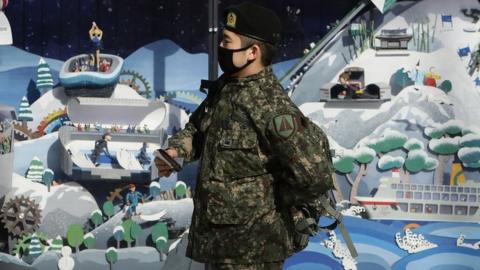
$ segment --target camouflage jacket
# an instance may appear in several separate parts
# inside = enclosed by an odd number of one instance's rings
[[[317,140],[306,140],[302,133],[306,126],[312,123],[306,118],[283,90],[272,71],[270,66],[260,73],[244,78],[220,78],[217,82],[217,87],[211,88],[207,98],[191,116],[184,129],[169,139],[169,147],[175,147],[186,163],[199,159],[199,167],[194,195],[194,207],[187,251],[187,256],[200,262],[245,264],[278,261],[283,260],[293,254],[292,240],[293,230],[292,218],[282,206],[289,193],[289,187],[295,186],[297,191],[296,199],[309,200],[326,191],[322,181],[331,176],[331,164],[326,162],[327,153],[309,153],[309,145],[322,143]]]

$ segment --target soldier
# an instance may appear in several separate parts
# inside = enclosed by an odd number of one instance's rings
[[[182,157],[185,163],[200,159],[194,198],[194,207],[186,255],[196,261],[206,263],[208,269],[233,269],[237,270],[266,269],[282,269],[284,260],[298,250],[295,246],[295,229],[290,209],[283,207],[295,197],[295,201],[308,201],[324,193],[331,180],[332,167],[326,152],[312,152],[311,146],[320,144],[327,150],[329,145],[325,135],[320,131],[314,141],[311,136],[304,136],[308,125],[315,125],[305,117],[284,91],[272,71],[271,65],[276,45],[280,40],[281,27],[279,18],[272,11],[252,3],[245,3],[225,9],[225,27],[219,48],[219,63],[224,73],[217,81],[203,84],[208,86],[208,96],[191,116],[185,128],[170,138],[166,152],[173,158]],[[161,176],[169,176],[173,169],[157,157],[155,163]],[[296,187],[299,193],[289,194],[290,187]]]

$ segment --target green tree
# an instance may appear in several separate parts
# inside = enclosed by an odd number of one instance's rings
[[[90,220],[91,220],[95,227],[96,229],[98,226],[98,225],[102,224],[103,220],[103,216],[101,211],[98,209],[97,209],[93,211],[90,216]]]
[[[430,138],[428,145],[430,150],[438,156],[438,165],[435,171],[435,185],[442,185],[444,176],[445,169],[444,168],[449,158],[453,157],[454,161],[451,166],[450,172],[455,172],[452,174],[463,174],[460,162],[455,154],[460,150],[460,142],[462,139],[462,133],[464,129],[464,123],[457,120],[450,120],[442,124],[435,124],[425,128],[424,133],[426,136]]]
[[[102,210],[103,208],[103,212],[108,218],[109,219],[115,214],[114,207],[113,203],[112,202],[107,200],[103,205]]]
[[[131,247],[131,243],[137,239],[140,235],[142,232],[142,230],[140,226],[132,220],[128,219],[122,223],[122,226],[124,230],[124,239],[127,243],[128,247]]]
[[[368,164],[370,164],[373,160],[374,159],[376,154],[375,150],[372,149],[368,147],[361,147],[355,150],[355,160],[359,165],[359,169],[353,183],[350,195],[350,202],[355,204],[359,204],[355,197],[358,195],[358,190],[362,179],[366,174]]]
[[[355,161],[354,152],[352,151],[347,149],[340,155],[335,156],[333,159],[333,164],[336,171],[337,172],[341,174],[344,174],[350,186],[353,186],[353,182],[352,178],[350,174],[353,171],[354,167],[354,159]],[[336,175],[334,175],[334,185],[337,192],[336,193],[336,200],[338,201],[342,201],[343,197]]]
[[[37,88],[42,94],[46,92],[47,91],[52,89],[54,84],[50,68],[43,58],[40,58],[37,70],[37,79],[36,84]]]
[[[92,233],[88,233],[86,234],[85,234],[83,243],[87,249],[93,249],[95,246],[96,240],[93,234]]]
[[[114,238],[116,239],[117,243],[117,249],[121,248],[120,247],[120,243],[123,239],[124,241],[124,231],[125,233],[123,226],[116,226],[113,231]]]
[[[448,93],[452,91],[452,86],[453,88],[451,81],[447,80],[446,80],[441,83],[441,84],[438,88],[442,90],[446,93]]]
[[[380,157],[386,153],[390,152],[394,150],[402,148],[406,142],[408,138],[405,134],[395,130],[385,130],[381,137],[376,139],[373,139],[366,145],[376,151],[377,155]]]
[[[160,195],[161,188],[159,183],[155,181],[152,181],[149,187],[149,190],[150,196],[152,199],[153,200],[157,199],[161,196]]]
[[[42,176],[42,180],[45,185],[47,185],[48,189],[48,192],[50,192],[50,188],[54,178],[54,172],[50,169],[45,169],[43,172]]]
[[[168,239],[162,236],[161,236],[156,239],[155,244],[157,249],[160,254],[160,261],[163,261],[163,254],[167,253],[168,251]]]
[[[60,253],[63,246],[63,240],[61,236],[57,236],[52,242],[50,246],[50,250]]]
[[[77,254],[79,251],[79,247],[83,242],[84,234],[83,230],[81,226],[77,224],[73,224],[69,226],[67,233],[67,239],[68,243],[71,247],[75,247]]]
[[[116,263],[118,260],[118,253],[116,249],[112,247],[111,247],[106,250],[106,254],[105,254],[107,262],[109,263],[110,269],[110,270],[112,269],[112,265]]]
[[[34,156],[31,162],[26,174],[26,178],[32,181],[39,182],[41,182],[44,169],[43,163],[42,162],[38,157]]]
[[[175,193],[176,199],[181,199],[186,197],[187,189],[187,185],[182,181],[177,181],[175,189]]]
[[[42,253],[43,251],[40,241],[40,240],[36,234],[37,233],[33,233],[28,247],[28,256],[32,259],[38,258]]]
[[[168,250],[168,238],[169,240],[168,232],[168,228],[166,223],[160,222],[158,223],[152,227],[152,231],[151,238],[153,242],[155,244],[160,256],[160,259],[162,262],[163,258],[163,254],[167,252]]]
[[[30,106],[26,97],[24,96],[21,101],[19,109],[19,111],[17,119],[22,122],[22,127],[26,129],[27,129],[27,122],[29,122],[33,121],[33,115]]]

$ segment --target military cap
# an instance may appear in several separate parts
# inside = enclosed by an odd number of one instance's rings
[[[235,33],[249,37],[260,41],[269,43],[274,45],[280,41],[281,23],[279,17],[271,10],[250,2],[245,2],[241,4],[227,7],[224,13],[225,19],[225,28]]]

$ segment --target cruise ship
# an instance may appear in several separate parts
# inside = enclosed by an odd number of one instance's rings
[[[381,178],[379,188],[372,197],[358,196],[356,198],[361,205],[365,207],[370,219],[385,220],[438,221],[461,222],[480,222],[480,211],[478,211],[480,199],[480,184],[472,181],[468,181],[460,186],[442,185],[430,185],[401,183],[399,178],[395,177]]]

